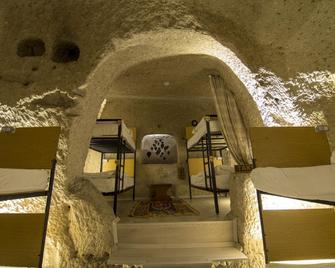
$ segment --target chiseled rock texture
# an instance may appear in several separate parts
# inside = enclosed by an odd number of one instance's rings
[[[112,250],[112,233],[108,224],[114,217],[108,205],[88,182],[79,180],[85,161],[91,132],[101,104],[113,87],[116,80],[130,68],[142,63],[174,56],[192,55],[197,62],[222,75],[228,88],[234,92],[248,126],[271,125],[304,125],[329,124],[329,138],[332,148],[335,149],[335,47],[334,42],[335,2],[331,0],[281,0],[277,1],[253,0],[99,0],[92,1],[76,0],[61,1],[57,0],[0,1],[0,125],[27,126],[45,126],[60,125],[62,130],[58,156],[58,166],[49,224],[45,261],[45,267],[108,267],[108,253]],[[254,191],[248,179],[237,177],[232,190],[232,215],[238,217],[240,239],[243,248],[250,258],[248,262],[227,264],[232,267],[264,267]],[[29,201],[5,202],[0,205],[0,211],[42,211],[42,200],[38,198]],[[183,72],[185,66],[177,64],[174,68]],[[28,53],[36,56],[21,57]],[[39,47],[32,47],[32,43],[38,43]],[[27,46],[19,47],[27,41]],[[193,68],[192,63],[187,68]]]
[[[104,198],[101,194],[88,180],[78,178],[70,182],[68,189],[70,193],[69,212],[68,216],[69,220],[69,232],[79,257],[89,263],[103,263],[107,261],[111,252],[113,244],[113,226],[112,222],[115,217],[113,212],[110,207],[101,205],[105,202]]]
[[[228,263],[229,267],[240,268],[245,267],[260,268],[265,267],[261,229],[258,215],[259,215],[256,192],[250,179],[249,174],[245,174],[235,174],[230,186],[231,190],[230,194],[231,200],[231,206],[232,212],[230,216],[237,219],[238,231],[238,239],[242,248],[243,252],[248,256],[248,261]]]

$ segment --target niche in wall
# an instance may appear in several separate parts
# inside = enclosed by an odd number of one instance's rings
[[[17,48],[17,55],[20,57],[33,57],[40,56],[44,55],[45,51],[45,46],[44,42],[40,39],[26,39],[19,42]]]
[[[75,43],[67,41],[59,41],[53,48],[53,52],[52,59],[54,62],[61,63],[65,63],[69,62],[76,61],[79,59],[80,54],[80,50],[78,46]]]
[[[151,134],[143,137],[141,145],[142,157],[142,164],[170,164],[177,163],[177,144],[176,140],[173,136],[166,134]]]

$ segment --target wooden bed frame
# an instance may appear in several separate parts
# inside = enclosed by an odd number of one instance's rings
[[[257,190],[260,217],[262,230],[264,250],[267,263],[275,261],[300,260],[313,259],[335,259],[335,213],[333,208],[288,210],[263,210],[262,195],[275,195]],[[254,167],[276,167],[280,168],[289,167],[302,167],[322,165],[329,165],[331,153],[329,147],[326,133],[322,132],[317,133],[313,127],[271,127],[266,128],[261,127],[250,129],[250,135],[254,159]],[[335,206],[335,203],[324,200],[302,200],[317,203],[327,204]]]
[[[0,213],[0,266],[42,267],[45,242],[52,194],[56,164],[56,155],[60,131],[60,127],[39,127],[37,128],[17,128],[14,133],[0,133],[0,143],[1,147],[0,154],[0,168],[25,169],[50,169],[50,176],[48,190],[41,192],[21,193],[0,195],[0,201],[42,196],[47,196],[46,201],[45,212],[36,214],[20,213]]]

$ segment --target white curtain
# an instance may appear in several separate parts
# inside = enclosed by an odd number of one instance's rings
[[[220,123],[223,135],[225,138],[229,149],[237,164],[241,165],[252,164],[252,157],[249,136],[241,115],[236,103],[233,93],[227,89],[225,87],[223,79],[218,75],[210,75],[210,80],[211,90],[213,94],[217,113],[218,119]]]

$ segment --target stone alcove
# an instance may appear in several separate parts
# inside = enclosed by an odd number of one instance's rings
[[[25,39],[19,42],[17,48],[17,55],[20,57],[30,57],[43,56],[45,52],[45,43],[42,41],[44,40],[31,38],[29,39]]]
[[[53,48],[53,52],[52,59],[54,62],[61,63],[66,63],[78,60],[80,55],[80,50],[78,46],[75,43],[67,41],[59,41]]]
[[[144,136],[141,143],[142,161],[143,164],[172,164],[177,163],[178,159],[177,154],[177,142],[175,138],[171,135],[165,134],[152,134]]]

